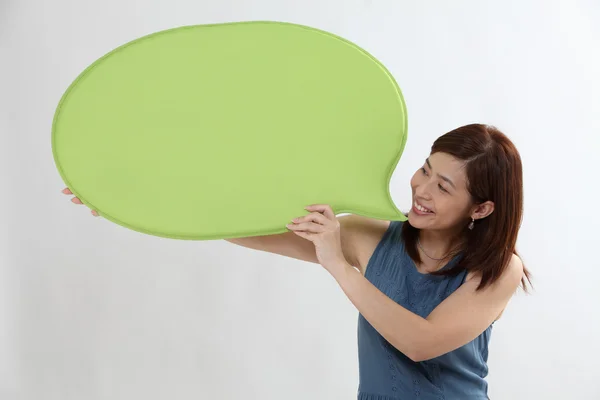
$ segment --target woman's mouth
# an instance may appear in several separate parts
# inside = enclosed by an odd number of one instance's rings
[[[418,215],[430,215],[434,214],[434,212],[425,207],[421,205],[415,201],[413,204],[413,211]]]

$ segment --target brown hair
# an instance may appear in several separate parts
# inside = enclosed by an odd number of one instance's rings
[[[490,200],[495,203],[495,209],[489,216],[475,222],[474,227],[471,231],[467,228],[469,221],[464,222],[464,240],[458,251],[462,253],[462,257],[454,267],[433,272],[434,275],[452,275],[464,270],[481,273],[481,282],[476,290],[480,290],[493,283],[499,278],[516,252],[516,243],[519,229],[522,221],[523,207],[523,186],[521,158],[514,144],[499,130],[493,126],[478,124],[471,124],[453,130],[438,138],[431,147],[431,154],[443,152],[466,162],[465,170],[467,179],[467,188],[475,205]],[[402,225],[402,235],[408,255],[417,263],[421,262],[416,243],[419,231],[407,222]],[[527,292],[525,277],[531,283],[529,271],[524,267],[524,276],[521,281],[523,289]]]

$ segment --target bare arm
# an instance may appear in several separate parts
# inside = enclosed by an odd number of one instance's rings
[[[383,337],[396,348],[414,361],[424,361],[443,355],[472,341],[490,326],[506,306],[521,282],[523,275],[523,264],[515,254],[506,270],[495,283],[480,291],[476,291],[481,278],[475,275],[439,304],[425,319],[396,303],[366,279],[348,266],[345,274],[340,274],[338,281],[346,294],[358,310]]]
[[[291,231],[279,234],[228,239],[224,239],[229,242],[252,249],[267,252],[314,263],[319,263],[318,261],[313,243],[298,236]],[[365,230],[366,222],[368,218],[350,214],[338,218],[340,225],[340,232],[343,251],[345,257],[349,264],[357,268],[360,272],[364,274],[363,269],[356,260],[359,258],[357,249],[361,242],[359,238]],[[77,197],[73,197],[71,201],[76,204],[83,204]],[[62,192],[67,195],[72,195],[72,192],[66,187]],[[98,213],[94,210],[90,210],[92,214],[97,217]]]
[[[290,231],[284,233],[271,235],[229,239],[224,239],[229,242],[252,249],[280,255],[314,263],[319,263],[316,254],[314,244]],[[339,217],[342,248],[345,257],[349,264],[357,268],[362,272],[361,268],[358,264],[356,251],[362,224],[366,218],[352,214]]]

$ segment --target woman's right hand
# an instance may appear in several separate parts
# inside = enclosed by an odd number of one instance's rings
[[[79,205],[83,204],[79,198],[75,197],[74,197],[70,200],[75,204],[79,204]],[[62,193],[67,195],[71,195],[73,194],[70,190],[69,188],[66,188],[62,190]],[[91,210],[92,215],[97,217],[99,215],[96,210]]]

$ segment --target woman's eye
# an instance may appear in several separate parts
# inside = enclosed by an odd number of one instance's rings
[[[447,193],[447,190],[440,184],[438,184],[439,189],[442,191]]]
[[[427,175],[427,172],[423,166],[421,169],[423,173],[423,174]]]

